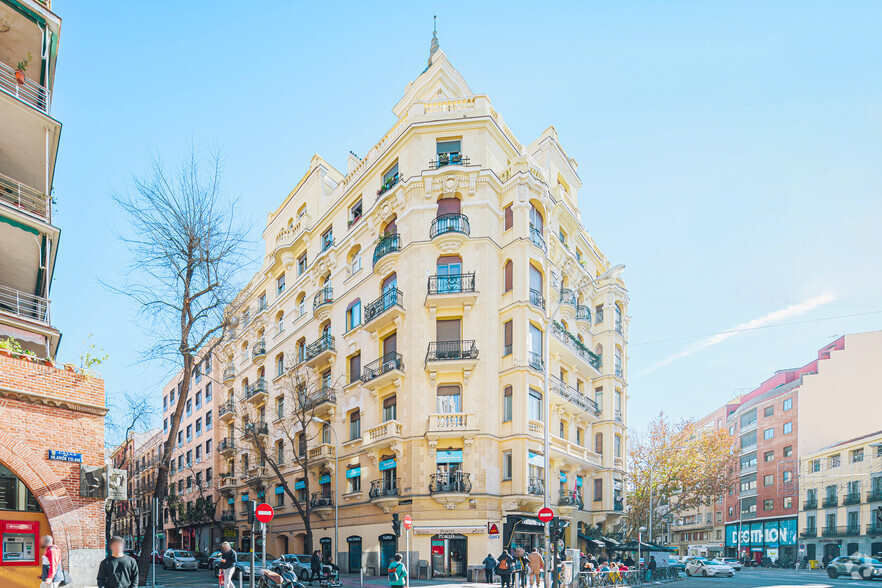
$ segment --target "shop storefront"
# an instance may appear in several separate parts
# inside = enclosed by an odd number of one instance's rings
[[[380,566],[379,575],[385,575],[389,567],[389,564],[398,550],[398,537],[393,534],[383,534],[378,537],[380,556]]]
[[[795,562],[797,558],[797,518],[792,518],[758,522],[741,522],[739,538],[739,524],[726,525],[725,555],[732,557],[749,558],[759,563],[765,556],[773,561],[778,560]]]
[[[350,536],[346,539],[348,550],[348,573],[356,573],[362,568],[362,556],[363,548],[361,536]]]
[[[517,548],[523,548],[527,553],[531,552],[535,549],[541,549],[544,538],[544,525],[537,518],[527,515],[507,515],[503,522],[503,545],[510,551]]]
[[[465,577],[467,569],[468,540],[466,536],[461,534],[438,534],[431,537],[432,573],[433,577]]]

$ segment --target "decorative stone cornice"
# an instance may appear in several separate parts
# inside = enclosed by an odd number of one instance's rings
[[[22,402],[76,411],[94,415],[103,416],[110,410],[100,405],[79,401],[55,397],[45,394],[0,386],[0,398],[15,400]]]

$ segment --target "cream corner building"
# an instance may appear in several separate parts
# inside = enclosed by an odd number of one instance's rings
[[[552,126],[528,147],[520,144],[486,96],[474,93],[434,42],[429,64],[393,109],[398,121],[362,159],[350,154],[347,171],[338,171],[317,154],[288,198],[266,219],[264,264],[239,297],[237,328],[218,354],[225,365],[218,435],[240,437],[233,425],[244,413],[241,402],[266,426],[267,443],[290,452],[277,428],[285,415],[277,379],[295,364],[307,366],[328,383],[320,415],[331,423],[339,443],[339,471],[335,471],[335,442],[329,434],[308,449],[316,467],[309,471],[315,547],[334,552],[343,570],[380,571],[391,554],[404,550],[404,538],[390,537],[392,513],[413,516],[412,561],[430,560],[434,575],[460,575],[503,547],[540,545],[542,528],[535,517],[547,489],[554,510],[571,519],[568,545],[577,546],[596,530],[618,526],[623,513],[622,482],[626,451],[627,293],[621,279],[603,279],[584,287],[611,266],[583,227],[576,197],[581,184],[575,162],[564,151]],[[295,508],[277,490],[278,484],[234,438],[224,449],[220,488],[231,505],[256,496],[278,507],[266,539],[269,554],[303,552],[303,525]],[[544,330],[550,330],[550,415],[543,412]],[[550,429],[550,488],[544,488],[543,434],[547,415]],[[241,510],[234,512],[241,547],[246,525]],[[335,499],[339,508],[339,546],[333,545]],[[295,481],[305,475],[287,464],[284,475]],[[564,301],[555,323],[547,317],[559,299]],[[339,476],[339,497],[335,497],[333,476]],[[498,535],[488,534],[490,523],[498,526]]]

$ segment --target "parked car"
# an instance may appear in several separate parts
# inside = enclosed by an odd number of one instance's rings
[[[197,551],[192,551],[191,554],[196,559],[198,563],[200,568],[209,568],[209,557],[206,553]]]
[[[239,574],[246,579],[250,578],[250,569],[251,555],[249,551],[244,553],[237,553],[237,561],[235,565]],[[262,558],[262,554],[255,553],[255,565],[254,563],[255,578],[259,578],[263,576]],[[266,554],[267,568],[271,569],[271,562],[277,558],[268,553]]]
[[[158,564],[162,564],[163,562],[163,553],[158,551],[153,551],[151,555],[154,563]]]
[[[855,557],[843,556],[835,559],[828,563],[827,568],[828,576],[832,579],[842,576],[847,576],[864,579],[865,580],[882,579],[882,562],[876,559],[868,557]]]
[[[217,570],[216,563],[221,556],[221,552],[218,550],[211,553],[208,558],[208,566],[209,570],[216,574]]]
[[[741,563],[737,558],[731,557],[725,557],[721,558],[715,558],[713,561],[728,565],[736,571],[741,571],[743,567]]]
[[[729,565],[712,561],[702,557],[697,557],[689,560],[686,564],[685,569],[687,576],[700,575],[706,577],[710,576],[717,577],[725,576],[730,577],[734,576],[734,569]]]
[[[667,567],[679,571],[685,571],[685,564],[675,557],[673,556],[668,559]]]
[[[162,563],[163,569],[182,570],[198,570],[199,564],[195,557],[193,557],[192,553],[186,550],[168,549],[163,556]]]

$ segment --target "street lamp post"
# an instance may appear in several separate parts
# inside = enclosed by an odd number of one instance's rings
[[[549,333],[553,321],[560,310],[563,300],[559,295],[554,311],[550,312],[547,297],[545,306],[546,314],[546,327],[543,331],[542,341],[543,347],[542,351],[544,364],[543,369],[543,430],[544,472],[543,476],[544,492],[544,508],[550,508],[550,430],[550,400],[549,396],[550,384],[550,356]],[[609,278],[617,278],[624,269],[624,265],[619,264],[610,268],[598,276],[591,279],[573,292],[573,296],[597,282]],[[546,559],[545,587],[551,586],[551,573],[550,564],[551,560],[550,537],[550,522],[545,522],[544,527]],[[550,288],[546,294],[550,294]]]
[[[338,512],[339,492],[339,443],[337,434],[334,428],[329,422],[314,416],[313,421],[327,425],[334,438],[335,448],[335,459],[334,482],[335,489],[334,504],[334,564],[339,565],[336,560],[339,554],[338,536],[339,526]]]

